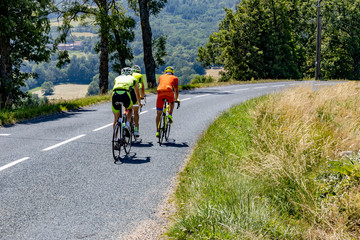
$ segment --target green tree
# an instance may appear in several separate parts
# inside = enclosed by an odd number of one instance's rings
[[[144,61],[145,67],[148,86],[151,88],[155,87],[156,83],[155,71],[157,66],[153,54],[153,37],[152,30],[150,24],[150,15],[157,15],[165,5],[167,2],[167,0],[128,0],[129,3],[136,12],[139,13],[142,33],[142,38],[144,54]],[[158,46],[166,46],[164,44]]]
[[[51,50],[45,45],[51,42],[48,34],[50,30],[49,18],[47,17],[50,12],[51,0],[28,0],[16,1],[0,0],[0,90],[0,109],[10,107],[18,103],[25,95],[20,91],[20,87],[25,85],[25,80],[33,76],[33,73],[25,73],[19,70],[24,60],[38,62],[46,61],[50,59]]]
[[[121,7],[116,8],[112,8],[112,12],[110,24],[112,32],[113,33],[109,40],[110,40],[110,53],[114,52],[115,53],[111,56],[111,60],[114,61],[113,66],[113,70],[119,74],[121,73],[121,69],[127,66],[126,60],[132,61],[133,57],[132,49],[130,48],[129,43],[133,41],[135,37],[134,29],[136,24],[135,20],[131,17],[125,15],[125,11],[120,11]]]
[[[54,86],[52,82],[51,81],[48,81],[44,82],[41,86],[42,90],[41,90],[44,94],[45,95],[50,95],[52,94],[54,90]]]
[[[323,20],[323,49],[322,64],[325,78],[332,78],[337,79],[341,78],[352,79],[360,79],[360,0],[344,0],[342,1],[331,0],[327,1],[323,1],[322,10]]]
[[[119,31],[119,27],[124,26],[123,21],[128,21],[129,18],[124,18],[124,11],[117,0],[84,0],[80,1],[75,1],[65,2],[61,10],[63,18],[63,25],[58,29],[62,32],[60,36],[57,40],[57,43],[61,42],[65,42],[71,28],[71,21],[80,21],[85,25],[87,19],[92,19],[94,20],[93,24],[98,26],[98,33],[100,37],[100,40],[95,49],[100,53],[99,76],[99,88],[101,94],[106,94],[108,91],[109,65],[109,55],[116,48],[111,40],[111,35],[114,34],[116,38],[122,39],[121,32]],[[59,66],[69,61],[68,53],[65,51],[59,53]],[[126,57],[131,56],[131,54],[123,53],[121,57]],[[130,48],[122,48],[121,51],[128,51]],[[129,39],[126,35],[123,39]]]
[[[226,78],[232,78],[238,80],[244,80],[264,78],[301,78],[301,73],[298,62],[299,56],[299,46],[293,34],[293,21],[291,13],[296,5],[292,4],[293,1],[285,0],[243,0],[237,7],[235,12],[230,9],[226,9],[226,16],[221,22],[219,28],[219,32],[213,33],[205,47],[201,47],[198,52],[198,60],[205,65],[210,65],[215,64],[224,66]]]

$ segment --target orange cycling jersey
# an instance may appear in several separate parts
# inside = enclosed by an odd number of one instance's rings
[[[157,91],[160,92],[173,92],[173,88],[178,86],[178,79],[176,76],[169,74],[164,74],[166,75],[161,75],[159,79],[159,84],[157,88]]]

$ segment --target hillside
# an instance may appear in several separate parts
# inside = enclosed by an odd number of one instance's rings
[[[167,36],[167,49],[168,55],[165,59],[166,65],[170,65],[174,66],[177,74],[180,78],[181,83],[186,83],[190,81],[193,74],[203,74],[205,73],[199,62],[196,61],[198,48],[206,43],[210,34],[218,30],[218,24],[225,15],[224,7],[229,8],[235,8],[235,0],[207,0],[203,1],[183,0],[171,0],[159,15],[150,19],[154,37],[161,35]],[[136,41],[133,45],[134,48],[135,62],[140,65],[142,64],[142,44],[141,39],[140,28],[138,25],[137,30]],[[160,70],[164,68],[163,66]]]
[[[151,18],[151,23],[153,34],[155,38],[161,35],[167,36],[167,44],[166,46],[168,55],[165,59],[166,64],[158,69],[158,73],[162,72],[165,66],[170,65],[174,66],[181,84],[188,83],[194,74],[204,74],[205,72],[200,63],[196,61],[198,48],[206,43],[210,34],[218,30],[218,24],[225,14],[224,7],[229,8],[234,8],[235,4],[233,0],[196,1],[182,0],[173,0],[168,2],[160,14]],[[94,47],[98,40],[96,29],[92,26],[83,26],[78,23],[74,23],[71,36],[67,40],[68,45],[61,46],[68,49],[71,59],[71,63],[61,69],[56,68],[56,57],[55,55],[49,63],[33,64],[35,63],[27,63],[23,68],[24,71],[33,71],[39,74],[38,79],[31,79],[27,81],[24,90],[26,90],[41,86],[44,81],[52,81],[55,85],[65,83],[90,84],[98,72],[98,66],[99,62],[98,57],[94,50]],[[134,58],[133,63],[139,65],[144,69],[142,40],[141,31],[138,19],[130,9],[127,14],[133,15],[137,22],[135,33],[135,41],[130,44],[133,50]],[[53,38],[57,36],[56,28],[59,26],[57,16],[50,16],[52,29],[50,34]]]

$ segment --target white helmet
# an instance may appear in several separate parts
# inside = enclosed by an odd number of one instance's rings
[[[133,73],[131,68],[127,67],[123,68],[121,71],[121,75],[132,75],[132,73]]]
[[[142,72],[141,71],[141,70],[140,66],[136,65],[135,65],[133,66],[132,67],[132,71],[138,73]]]

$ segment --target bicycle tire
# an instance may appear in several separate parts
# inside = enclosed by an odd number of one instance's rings
[[[138,139],[137,135],[136,137],[134,133],[135,131],[135,123],[133,119],[132,120],[130,124],[131,124],[131,133],[133,136],[134,141],[136,142]]]
[[[121,147],[120,140],[120,133],[119,122],[117,122],[113,131],[112,145],[112,149],[113,157],[115,162],[119,160],[120,160]],[[118,150],[115,149],[115,146],[118,145]],[[117,141],[114,140],[116,137]]]
[[[125,127],[123,129],[123,147],[126,154],[129,154],[131,149],[132,141],[132,135],[131,130]]]

